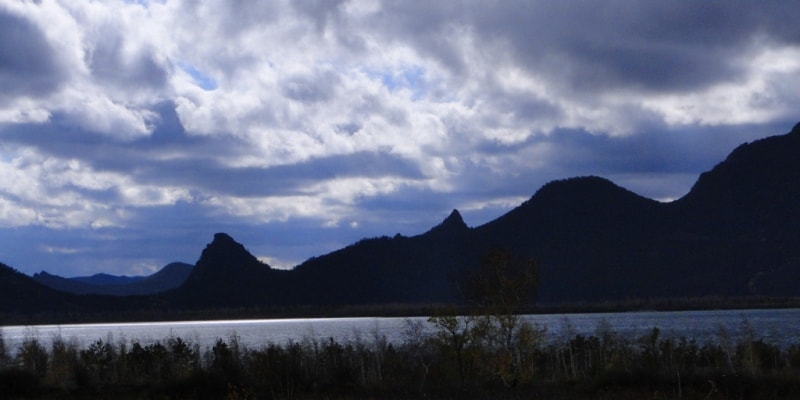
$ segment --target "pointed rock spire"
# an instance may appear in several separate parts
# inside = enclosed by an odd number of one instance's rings
[[[458,210],[454,209],[444,221],[427,232],[430,233],[456,233],[468,230],[469,229]]]
[[[457,209],[453,209],[447,218],[443,221],[442,226],[451,226],[461,228],[468,228],[464,221],[460,213]]]

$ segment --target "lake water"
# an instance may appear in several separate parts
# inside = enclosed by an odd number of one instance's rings
[[[75,341],[84,346],[99,339],[110,340],[114,343],[136,341],[145,344],[173,337],[178,337],[198,344],[203,348],[210,346],[219,338],[227,340],[234,335],[248,348],[257,348],[269,343],[281,344],[308,339],[324,340],[331,337],[339,341],[371,340],[384,335],[389,342],[402,343],[405,339],[404,333],[409,321],[427,322],[427,317],[399,318],[370,318],[330,318],[208,321],[140,323],[77,324],[69,325],[6,326],[0,329],[7,348],[14,350],[27,338],[35,337],[48,347],[54,337]],[[657,326],[663,336],[695,338],[701,343],[727,336],[736,340],[749,330],[757,337],[781,346],[800,344],[800,309],[780,309],[776,310],[745,310],[654,312],[526,315],[526,319],[546,327],[548,340],[553,340],[577,334],[595,334],[600,327],[608,327],[618,334],[630,338],[642,336]],[[426,323],[426,329],[433,331]]]

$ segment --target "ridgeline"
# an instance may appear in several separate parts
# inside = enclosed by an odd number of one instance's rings
[[[578,177],[547,183],[524,203],[491,222],[470,229],[455,209],[442,223],[415,237],[396,236],[365,239],[339,250],[307,260],[291,270],[277,270],[261,262],[226,233],[216,234],[182,284],[164,291],[128,296],[77,295],[55,290],[43,279],[35,280],[0,264],[0,312],[8,318],[31,315],[98,313],[115,311],[144,314],[159,311],[190,312],[213,309],[294,310],[333,307],[415,307],[428,304],[462,304],[461,285],[464,276],[479,268],[481,257],[497,248],[540,261],[539,304],[594,304],[606,302],[658,302],[696,298],[731,299],[791,298],[800,294],[800,217],[800,123],[787,134],[769,137],[739,146],[725,160],[701,175],[687,196],[666,204],[639,196],[601,177]]]

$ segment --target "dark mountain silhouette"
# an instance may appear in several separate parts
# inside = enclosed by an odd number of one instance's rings
[[[97,274],[87,277],[66,278],[48,273],[44,271],[33,275],[34,280],[51,288],[61,291],[76,294],[100,294],[117,296],[146,295],[163,292],[177,287],[184,283],[193,269],[191,264],[176,262],[167,265],[152,275],[131,277],[125,276],[117,276],[105,274]]]
[[[538,259],[541,270],[539,300],[549,303],[699,296],[800,295],[800,187],[800,123],[789,134],[761,139],[739,147],[710,171],[702,174],[687,196],[666,204],[639,196],[600,177],[578,177],[547,183],[523,204],[491,222],[469,229],[456,209],[443,222],[421,235],[367,238],[339,250],[308,260],[289,271],[273,269],[260,261],[227,234],[218,233],[202,253],[193,270],[182,286],[136,304],[156,304],[180,309],[230,307],[409,303],[450,303],[460,301],[463,278],[478,265],[482,256],[498,248]],[[20,289],[11,286],[12,290],[38,291],[42,303],[55,295],[39,286]]]
[[[114,297],[91,295],[80,296],[55,290],[37,282],[30,277],[0,262],[0,324],[6,317],[18,321],[31,317],[45,318],[57,316],[74,315],[81,313],[101,313],[114,312],[125,309],[138,309],[148,305],[143,298]]]
[[[2,293],[2,301],[0,301],[0,313],[31,313],[49,309],[58,310],[67,310],[80,308],[75,303],[72,296],[51,289],[34,281],[29,277],[4,264],[0,264],[0,293]]]
[[[216,233],[212,242],[203,251],[192,272],[183,285],[166,293],[164,297],[179,307],[199,308],[220,307],[263,306],[281,304],[290,304],[292,289],[287,283],[288,271],[277,270],[260,261],[246,250],[242,244],[238,243],[225,233]]]
[[[472,237],[475,247],[486,251],[492,247],[502,247],[540,260],[541,274],[540,297],[546,301],[569,301],[667,295],[662,288],[664,281],[654,280],[659,271],[651,259],[652,247],[665,239],[669,221],[662,209],[663,205],[630,192],[605,179],[596,177],[582,177],[553,182],[544,186],[529,200],[507,214],[474,230]]]
[[[710,260],[708,268],[699,272],[719,278],[717,286],[734,285],[728,289],[741,291],[744,284],[748,293],[771,295],[800,295],[797,278],[800,274],[800,122],[788,134],[766,138],[739,146],[721,163],[702,175],[688,194],[670,205],[675,219],[681,220],[682,239],[694,248],[697,256]]]
[[[122,285],[136,282],[146,278],[143,276],[120,276],[103,273],[100,273],[89,276],[83,276],[71,278],[66,278],[92,285]]]
[[[73,279],[51,274],[45,271],[38,272],[40,273],[35,273],[32,277],[34,281],[58,291],[76,294],[84,294],[91,293],[96,290],[101,290],[100,286]]]
[[[599,177],[578,177],[547,183],[523,204],[495,220],[470,229],[456,209],[441,223],[421,235],[367,238],[342,249],[310,259],[290,271],[276,271],[259,262],[229,236],[220,233],[204,251],[191,278],[173,294],[185,304],[248,305],[418,303],[453,302],[461,298],[460,282],[485,254],[497,247],[539,259],[541,267],[540,300],[547,302],[616,300],[694,296],[800,295],[800,288],[790,284],[800,275],[800,123],[789,134],[767,138],[739,146],[727,159],[702,176],[686,196],[672,203],[661,203],[638,195]]]
[[[295,271],[305,276],[303,282],[314,282],[315,293],[326,293],[328,298],[351,302],[411,302],[452,301],[457,298],[459,277],[479,262],[480,256],[494,248],[503,248],[541,260],[540,299],[547,302],[613,300],[694,296],[800,295],[800,288],[786,282],[797,282],[800,264],[800,123],[789,134],[771,137],[740,146],[724,161],[702,176],[685,198],[666,204],[639,196],[600,177],[580,177],[547,183],[529,200],[494,221],[469,230],[456,210],[442,224],[419,236],[369,239],[301,264]]]
[[[319,302],[329,304],[368,304],[394,302],[406,303],[449,302],[459,297],[458,287],[453,284],[460,276],[465,260],[460,253],[464,247],[469,230],[458,211],[454,210],[443,222],[422,235],[406,237],[400,235],[362,240],[355,244],[329,254],[308,260],[292,271],[297,274],[297,279],[305,283],[308,292],[304,298],[312,298]]]
[[[459,211],[454,209],[448,217],[440,224],[434,227],[427,232],[428,235],[440,235],[449,236],[462,234],[469,230]]]
[[[181,262],[171,262],[155,273],[144,278],[139,284],[152,289],[151,293],[155,293],[164,291],[178,287],[186,281],[194,268],[194,265]]]
[[[800,232],[797,228],[800,221],[800,159],[800,122],[789,134],[770,137],[740,145],[721,163],[708,172],[703,173],[688,194],[674,204],[690,222],[686,229],[730,236],[734,235],[743,239],[766,241],[796,241],[800,236]]]
[[[448,218],[425,234],[413,237],[396,236],[362,240],[350,246],[318,258],[313,258],[292,270],[277,270],[259,261],[240,244],[224,233],[215,234],[214,239],[203,251],[192,273],[182,286],[163,295],[168,303],[187,308],[310,305],[375,304],[394,302],[407,303],[450,302],[459,297],[457,289],[452,283],[458,277],[462,264],[457,255],[463,245],[453,242],[453,237],[465,237],[469,230],[455,209]]]

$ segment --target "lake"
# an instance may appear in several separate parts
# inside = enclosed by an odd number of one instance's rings
[[[372,340],[383,335],[390,343],[401,343],[405,340],[404,332],[409,320],[425,322],[427,317],[397,318],[364,317],[360,318],[327,318],[169,322],[7,326],[0,328],[7,348],[16,349],[25,338],[35,337],[48,346],[54,337],[77,341],[82,347],[98,339],[109,340],[115,343],[122,341],[136,341],[145,344],[176,336],[197,343],[203,348],[211,346],[219,337],[226,340],[235,335],[246,347],[257,348],[269,343],[281,344],[308,339],[324,340],[331,337],[339,341]],[[548,341],[578,334],[593,334],[601,327],[608,327],[624,337],[633,338],[646,334],[654,327],[660,328],[662,336],[695,338],[701,343],[727,336],[736,340],[748,330],[767,342],[782,346],[800,343],[800,309],[776,309],[772,310],[732,310],[653,312],[526,315],[525,319],[546,327]]]

